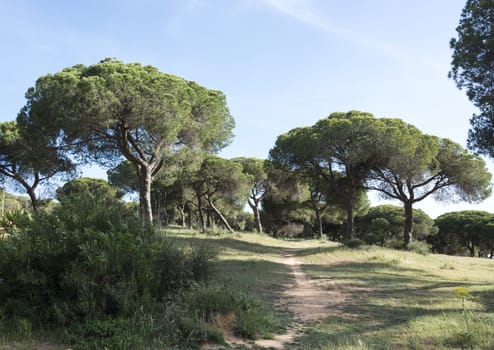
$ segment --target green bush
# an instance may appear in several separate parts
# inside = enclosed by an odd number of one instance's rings
[[[108,318],[102,319],[89,320],[85,322],[76,324],[69,328],[65,333],[65,341],[72,345],[71,348],[75,350],[88,350],[111,349],[131,350],[144,348],[146,343],[141,329],[136,329],[136,325],[129,318]]]
[[[365,245],[365,242],[363,240],[359,239],[352,239],[345,242],[345,246],[352,249],[360,248],[361,246]]]
[[[20,320],[35,327],[60,327],[71,329],[71,339],[81,337],[85,339],[96,329],[115,328],[105,341],[102,336],[101,348],[126,348],[115,345],[116,339],[124,344],[137,344],[132,334],[124,336],[117,331],[121,323],[141,309],[151,310],[175,293],[209,277],[211,273],[211,262],[215,257],[215,250],[204,247],[183,247],[176,244],[170,239],[156,235],[152,230],[143,227],[137,218],[116,205],[109,206],[96,200],[87,202],[75,200],[66,205],[62,205],[52,212],[33,216],[25,212],[13,213],[3,224],[10,234],[9,238],[0,240],[0,301],[0,321],[8,323],[12,320]],[[128,326],[129,331],[137,328]]]
[[[66,190],[61,204],[51,212],[34,215],[24,212],[13,212],[1,223],[11,236],[0,241],[0,327],[17,336],[28,337],[39,329],[63,330],[66,342],[74,349],[107,349],[177,348],[196,349],[205,341],[224,342],[221,331],[213,321],[216,315],[234,315],[231,329],[241,336],[251,338],[271,332],[276,325],[257,301],[226,286],[211,286],[206,283],[213,273],[212,262],[217,256],[218,250],[208,245],[186,246],[142,226],[137,217],[122,206],[119,201],[92,197],[88,201],[85,194],[77,191],[71,195]]]
[[[422,255],[426,255],[430,253],[430,247],[426,242],[422,241],[412,241],[410,245],[410,250],[414,252]]]

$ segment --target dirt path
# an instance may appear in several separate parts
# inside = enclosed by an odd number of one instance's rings
[[[295,284],[287,287],[282,296],[281,304],[283,302],[295,316],[295,321],[289,328],[285,334],[275,336],[274,340],[259,340],[254,343],[259,346],[275,349],[285,349],[288,344],[292,343],[297,336],[302,334],[305,328],[318,321],[329,314],[332,306],[342,302],[344,298],[342,294],[335,291],[324,289],[317,285],[315,281],[311,281],[301,269],[302,262],[291,254],[286,254],[282,262],[290,267],[295,278]]]

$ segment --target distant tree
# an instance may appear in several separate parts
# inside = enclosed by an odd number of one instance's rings
[[[378,134],[378,123],[371,113],[352,111],[347,113],[333,113],[328,117],[317,122],[314,126],[294,129],[285,134],[279,136],[274,147],[270,152],[270,159],[273,163],[298,172],[302,171],[312,177],[318,177],[328,183],[333,188],[338,188],[344,201],[344,206],[347,213],[345,241],[352,239],[354,234],[354,219],[356,203],[361,191],[365,191],[365,183],[375,162],[376,154],[375,140]]]
[[[433,136],[422,134],[417,128],[398,119],[382,119],[382,135],[375,147],[379,150],[379,160],[372,172],[368,188],[376,190],[387,197],[401,201],[404,205],[405,216],[404,235],[404,245],[408,248],[412,242],[414,226],[413,213],[413,205],[433,194],[437,199],[446,200],[463,200],[471,202],[482,201],[490,195],[491,191],[490,181],[491,175],[486,168],[485,162],[479,157],[469,153],[461,146],[447,139],[441,139]]]
[[[402,207],[391,205],[378,205],[380,206],[371,207],[366,215],[362,216],[356,218],[357,226],[359,234],[359,238],[370,244],[377,244],[384,246],[395,247],[396,242],[401,241],[403,233],[405,221],[405,215]],[[414,213],[413,217],[414,223],[414,235],[416,239],[423,240],[437,233],[437,227],[434,226],[434,220],[429,217],[426,213],[418,209],[413,209]]]
[[[461,15],[459,25],[456,29],[458,37],[451,39],[450,45],[453,50],[452,61],[452,68],[448,76],[454,79],[459,89],[465,88],[468,97],[481,112],[471,118],[472,127],[469,133],[468,143],[471,148],[479,151],[494,158],[494,0],[467,0]]]
[[[263,232],[260,214],[261,212],[261,204],[263,200],[269,192],[271,185],[265,168],[265,164],[264,160],[253,158],[239,157],[232,160],[241,164],[244,173],[250,175],[252,179],[252,187],[248,199],[249,206],[253,211],[257,232],[261,233]]]
[[[234,121],[227,108],[224,94],[220,91],[210,90],[190,81],[164,73],[151,66],[143,66],[137,63],[126,64],[112,59],[107,59],[90,66],[76,65],[53,75],[47,75],[38,79],[34,88],[30,88],[26,95],[28,101],[18,118],[18,122],[49,135],[57,136],[59,148],[89,160],[94,160],[102,164],[114,163],[124,158],[134,165],[139,182],[139,192],[144,224],[152,224],[151,186],[154,179],[161,169],[168,166],[168,157],[185,146],[215,153],[230,142]]]
[[[196,195],[201,231],[205,232],[205,220],[203,211],[205,207],[212,209],[226,229],[232,232],[234,231],[220,210],[218,203],[228,206],[244,206],[250,189],[251,177],[243,173],[241,165],[233,161],[210,155],[204,159],[200,168],[193,176],[190,180],[190,185]]]
[[[494,219],[493,214],[484,211],[469,210],[447,213],[438,217],[435,221],[439,229],[438,237],[435,244],[437,251],[448,253],[456,253],[455,244],[459,244],[468,250],[470,256],[474,257],[479,249],[481,242],[482,233]]]
[[[107,172],[108,181],[111,185],[116,186],[124,192],[128,194],[133,193],[137,193],[139,190],[139,183],[135,167],[130,161],[124,160],[114,167],[110,168]]]
[[[491,215],[491,218],[486,222],[482,229],[480,237],[480,249],[484,254],[490,258],[494,258],[494,215]]]
[[[86,178],[80,178],[69,181],[57,190],[57,200],[63,205],[68,205],[75,201],[82,201],[88,203],[102,203],[109,206],[121,201],[124,193],[116,187],[111,185],[106,181],[102,179],[90,178],[84,177]]]
[[[11,179],[19,186],[25,190],[29,196],[33,211],[37,212],[40,202],[36,192],[40,185],[58,176],[72,174],[75,169],[74,165],[68,158],[61,155],[56,148],[50,146],[47,138],[37,132],[27,133],[20,129],[15,121],[6,122],[0,123],[0,175],[4,179]]]

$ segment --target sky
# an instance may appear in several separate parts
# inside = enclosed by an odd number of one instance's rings
[[[225,93],[230,111],[236,121],[235,136],[231,145],[219,154],[227,159],[239,156],[266,158],[277,137],[295,127],[308,126],[336,111],[360,110],[373,113],[377,117],[396,117],[416,126],[425,133],[451,139],[465,146],[471,116],[476,110],[466,96],[448,76],[452,52],[448,44],[455,32],[465,0],[215,0],[0,0],[0,121],[14,120],[25,102],[24,93],[41,76],[77,64],[94,64],[107,57],[156,66],[161,71],[179,76]],[[415,207],[424,209],[432,218],[449,211],[472,209],[494,211],[494,197],[480,204],[446,203],[426,200]],[[88,176],[105,176],[104,170],[94,168],[84,171]],[[494,173],[494,160],[486,159],[489,169]],[[382,203],[376,196],[371,196],[373,204]]]

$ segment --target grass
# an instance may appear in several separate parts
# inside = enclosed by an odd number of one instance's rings
[[[376,247],[364,246],[358,249],[350,249],[335,243],[315,240],[303,241],[275,240],[264,235],[252,234],[207,236],[195,235],[194,239],[206,240],[222,249],[219,265],[220,277],[236,287],[262,298],[268,304],[279,298],[283,290],[293,279],[289,269],[282,262],[284,254],[291,253],[304,261],[303,271],[321,287],[341,294],[338,304],[333,304],[331,300],[325,301],[329,306],[327,317],[317,324],[306,325],[305,333],[297,338],[295,348],[313,349],[490,349],[494,348],[494,260],[440,255],[425,255]],[[461,300],[456,299],[453,292],[456,287],[467,287],[473,298],[465,302],[466,313],[462,312]],[[282,319],[285,326],[289,324],[293,315],[278,310],[276,315]],[[470,330],[465,330],[465,315],[469,318]],[[177,236],[186,239],[189,234],[182,233]]]
[[[294,320],[294,315],[277,303],[283,292],[295,280],[289,267],[283,263],[284,255],[291,254],[303,261],[302,268],[306,275],[324,289],[339,295],[338,300],[322,300],[328,307],[328,315],[318,323],[304,325],[304,332],[297,337],[293,349],[351,350],[390,349],[494,349],[494,261],[486,259],[432,255],[424,255],[375,247],[364,246],[357,249],[350,249],[335,243],[316,240],[276,240],[264,235],[254,234],[226,234],[204,235],[188,230],[173,228],[167,229],[164,234],[174,237],[178,242],[210,245],[220,250],[220,257],[216,264],[216,278],[210,283],[220,286],[229,286],[259,299],[268,310],[277,326],[269,331],[282,334]],[[462,309],[462,301],[455,297],[453,291],[458,287],[466,287],[473,298],[465,299],[465,310]],[[24,345],[21,340],[18,348],[6,343],[0,334],[0,349],[33,348],[33,334]],[[236,348],[258,348],[251,342]],[[43,345],[43,349],[58,349],[61,347]]]
[[[329,289],[338,290],[345,300],[334,308],[323,322],[310,328],[298,341],[306,347],[317,349],[331,349],[343,346],[374,349],[440,349],[461,348],[490,349],[494,347],[494,314],[493,309],[494,283],[494,264],[492,260],[438,255],[423,255],[374,247],[368,247],[361,249],[351,250],[342,248],[330,253],[321,253],[305,256],[304,272],[313,279],[317,279],[319,283]],[[471,320],[468,340],[460,337],[466,332],[461,302],[453,294],[454,289],[460,286],[466,287],[474,297],[465,304],[466,314]]]

